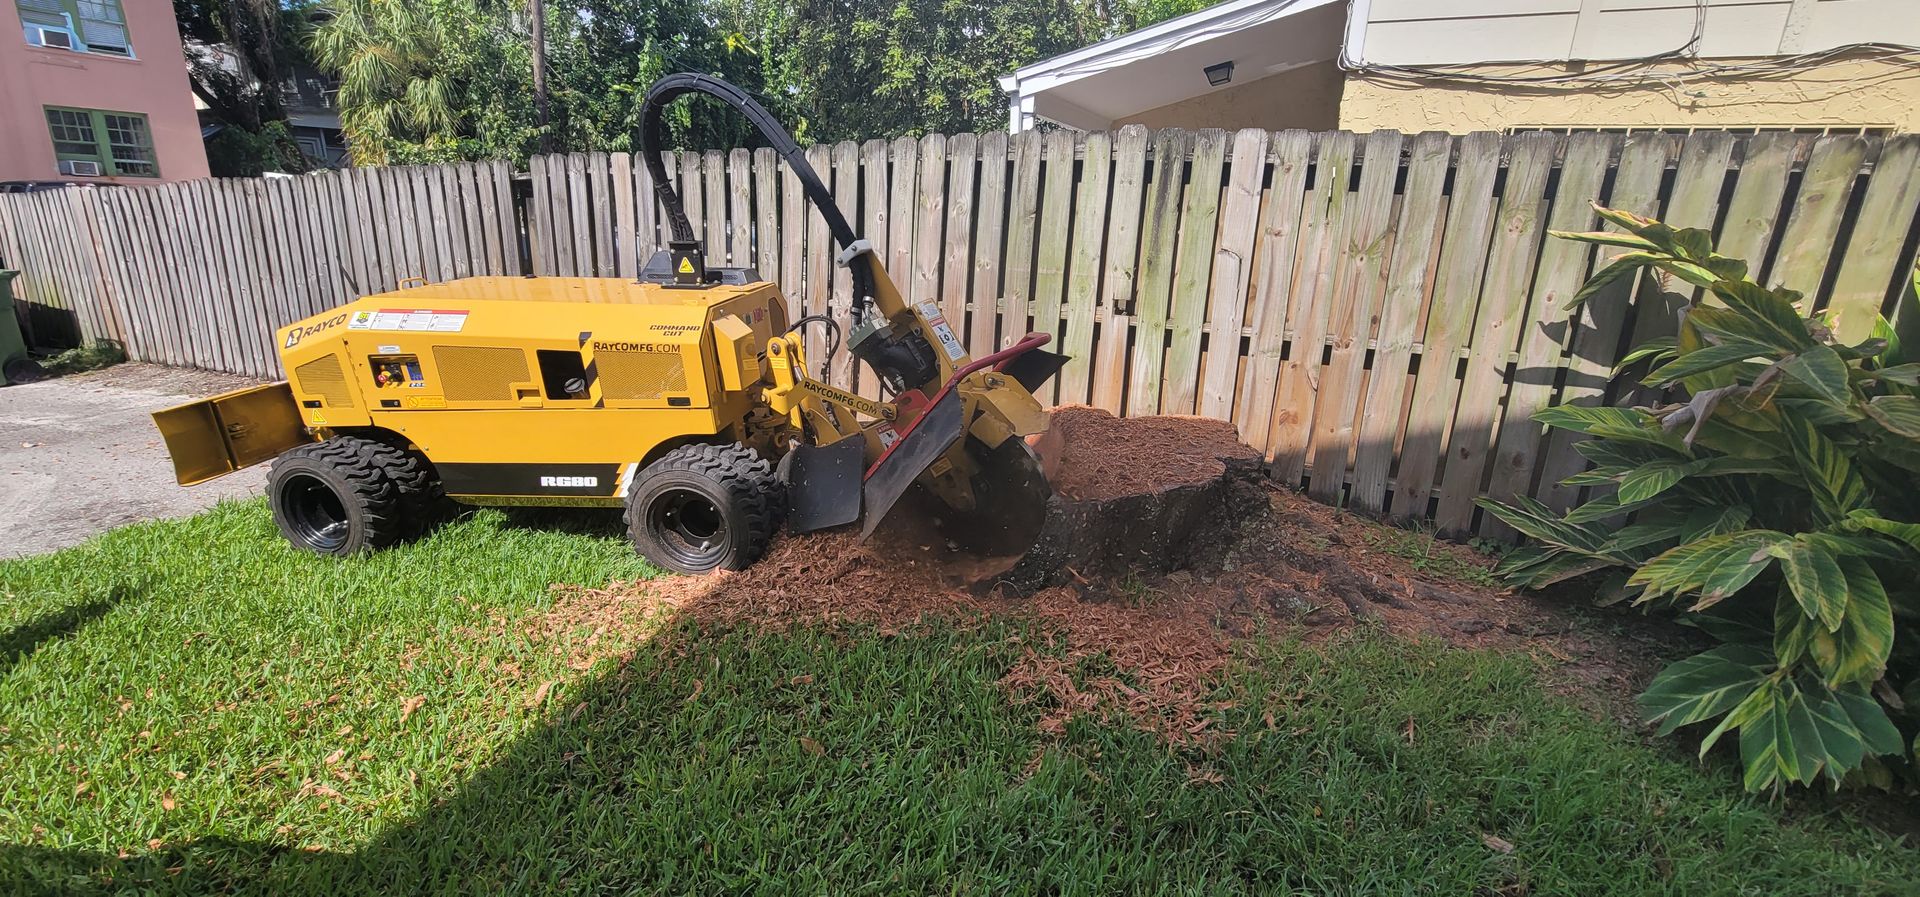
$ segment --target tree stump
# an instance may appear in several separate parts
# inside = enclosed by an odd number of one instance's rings
[[[1070,582],[1168,572],[1189,567],[1196,557],[1230,538],[1237,528],[1266,514],[1269,504],[1262,490],[1262,457],[1242,442],[1230,421],[1184,416],[1121,418],[1085,405],[1055,408],[1051,428],[1033,445],[1053,490],[1042,531],[1034,547],[1007,569],[976,578],[974,588],[1023,594]]]

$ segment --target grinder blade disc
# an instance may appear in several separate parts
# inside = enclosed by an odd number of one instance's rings
[[[993,449],[970,435],[963,444],[979,468],[970,481],[977,501],[970,510],[950,507],[930,490],[916,486],[903,501],[888,530],[905,543],[939,551],[946,573],[970,587],[990,586],[999,575],[1013,568],[1039,542],[1047,517],[1051,491],[1037,457],[1023,440],[1011,437]]]
[[[999,447],[989,448],[971,436],[965,446],[980,467],[971,480],[976,502],[970,510],[949,509],[936,516],[936,523],[949,540],[974,555],[1016,557],[1023,555],[1036,543],[1045,520],[1051,490],[1038,458],[1023,439],[1007,438]]]

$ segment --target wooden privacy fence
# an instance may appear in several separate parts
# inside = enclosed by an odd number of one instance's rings
[[[1652,278],[1617,283],[1573,322],[1563,307],[1597,262],[1592,246],[1546,238],[1547,229],[1597,230],[1591,200],[1714,231],[1722,251],[1750,259],[1758,278],[1804,291],[1854,334],[1897,301],[1919,237],[1920,137],[1870,138],[1789,133],[1428,135],[1126,129],[1110,134],[942,135],[811,147],[807,156],[910,299],[936,302],[976,353],[1036,329],[1052,332],[1072,359],[1043,396],[1132,414],[1198,414],[1230,420],[1271,458],[1274,476],[1319,498],[1401,518],[1430,518],[1447,534],[1498,533],[1471,500],[1527,494],[1564,508],[1580,496],[1558,482],[1585,465],[1564,433],[1545,434],[1530,415],[1553,402],[1630,402],[1650,398],[1610,375],[1625,346],[1672,331],[1680,297]],[[413,275],[436,281],[473,273],[520,273],[522,247],[533,275],[633,276],[661,241],[662,223],[643,164],[625,153],[534,157],[530,190],[516,197],[501,164],[355,171],[279,182],[201,182],[146,190],[74,191],[0,198],[0,253],[28,270],[27,299],[74,309],[86,332],[124,338],[134,357],[260,374],[276,373],[270,327]],[[783,285],[793,311],[844,314],[850,285],[822,224],[771,150],[666,154],[711,264],[751,265]],[[842,352],[830,372],[836,383],[872,391]]]
[[[1481,520],[1471,500],[1527,494],[1564,509],[1580,496],[1558,482],[1585,465],[1564,433],[1545,434],[1530,415],[1552,403],[1647,400],[1609,375],[1624,347],[1674,330],[1680,297],[1652,279],[1620,283],[1571,323],[1563,305],[1594,268],[1593,247],[1546,238],[1547,230],[1598,230],[1592,200],[1715,232],[1722,251],[1749,259],[1761,280],[1802,290],[1857,334],[1897,299],[1914,254],[1920,137],[1871,138],[1793,134],[1447,134],[1165,131],[1127,127],[1114,134],[943,135],[811,147],[807,156],[911,300],[937,301],[977,354],[1035,329],[1053,333],[1071,358],[1044,398],[1131,414],[1196,414],[1232,420],[1248,442],[1268,452],[1275,477],[1322,499],[1403,518],[1430,518],[1447,534],[1497,533],[1497,521]],[[671,153],[665,159],[713,264],[753,265],[782,284],[794,311],[843,313],[849,285],[824,228],[770,149]],[[534,158],[528,222],[534,273],[630,277],[655,249],[661,226],[645,167],[623,153]],[[868,390],[841,356],[832,378]]]
[[[15,295],[57,315],[70,316],[78,337],[119,340],[133,359],[267,377],[283,376],[271,333],[280,326],[414,277],[437,281],[472,275],[520,273],[522,250],[512,194],[512,170],[503,162],[420,167],[352,169],[291,178],[207,179],[148,187],[52,191],[0,196],[0,266],[20,269]]]

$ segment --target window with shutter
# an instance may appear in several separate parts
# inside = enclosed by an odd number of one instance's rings
[[[132,56],[123,11],[119,0],[71,0],[75,8],[80,26],[81,36],[89,51]]]
[[[28,41],[32,45],[119,56],[133,56],[125,20],[121,0],[15,0]]]
[[[73,26],[69,19],[64,0],[16,0],[16,4],[24,24],[46,26],[69,29]]]

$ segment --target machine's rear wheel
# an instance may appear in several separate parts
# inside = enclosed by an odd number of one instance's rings
[[[453,505],[445,496],[444,487],[435,469],[423,454],[411,448],[406,438],[384,431],[371,431],[365,438],[378,446],[370,456],[385,472],[398,491],[398,503],[403,538],[412,539],[424,535],[437,524],[451,516]]]
[[[625,519],[636,550],[653,563],[678,573],[697,574],[719,569],[742,570],[760,558],[765,552],[775,530],[780,497],[772,466],[752,449],[733,442],[721,445],[701,444],[678,447],[638,472],[628,493]]]
[[[275,460],[268,478],[269,501],[276,524],[294,546],[323,555],[344,556],[389,546],[404,536],[405,519],[401,490],[388,468],[404,461],[404,454],[394,447],[365,439],[343,436],[290,449]]]

